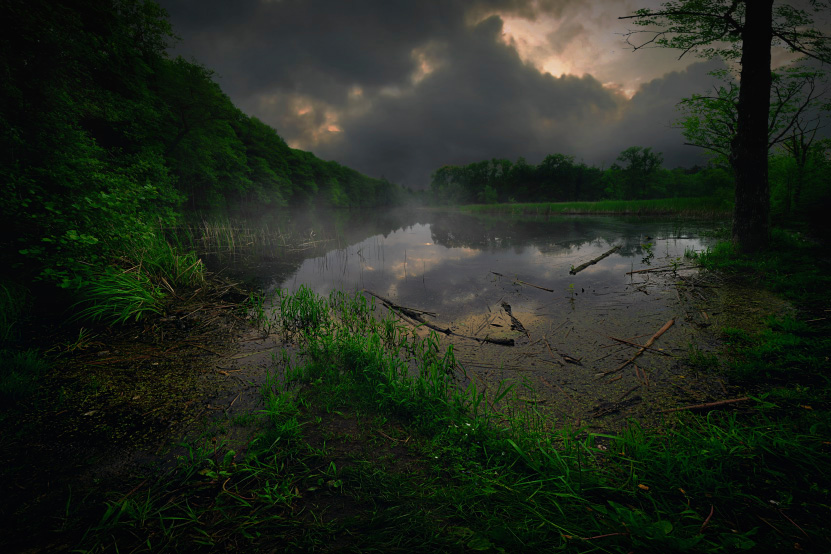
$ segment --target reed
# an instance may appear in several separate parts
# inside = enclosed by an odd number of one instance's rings
[[[258,251],[269,251],[279,253],[299,252],[311,249],[330,242],[331,239],[318,237],[314,230],[301,233],[287,229],[272,228],[265,224],[261,226],[252,226],[245,221],[228,218],[216,218],[214,219],[205,219],[166,229],[168,233],[178,237],[199,253],[205,255],[235,255]]]

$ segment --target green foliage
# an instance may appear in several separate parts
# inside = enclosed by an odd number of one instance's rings
[[[24,318],[24,312],[30,300],[26,291],[20,287],[12,284],[7,284],[0,281],[0,348],[17,343],[20,337],[21,328],[21,324]]]
[[[462,210],[476,213],[493,212],[501,212],[529,214],[638,214],[646,215],[663,214],[678,214],[691,217],[702,216],[708,217],[729,214],[732,209],[732,203],[728,200],[717,197],[707,197],[703,198],[684,198],[641,200],[608,200],[593,202],[533,203],[485,205],[465,205]]]
[[[167,57],[166,50],[174,36],[163,9],[151,0],[114,0],[61,4],[13,0],[0,7],[0,20],[16,22],[2,38],[4,51],[16,54],[0,58],[0,92],[5,100],[0,110],[0,217],[16,230],[0,238],[0,263],[13,269],[15,280],[42,279],[64,288],[84,290],[87,297],[102,301],[104,291],[129,289],[118,272],[102,269],[126,254],[133,259],[146,258],[134,245],[154,244],[157,228],[174,224],[184,203],[193,207],[219,206],[245,201],[278,206],[316,203],[341,207],[370,206],[397,201],[398,187],[382,179],[372,179],[340,165],[288,147],[273,129],[237,110],[213,79],[213,72],[196,63]],[[175,254],[166,258],[177,267],[150,267],[156,281],[199,281],[191,267],[195,259],[177,259]],[[159,295],[146,287],[140,312],[147,309]],[[106,311],[108,318],[124,319],[122,308]]]

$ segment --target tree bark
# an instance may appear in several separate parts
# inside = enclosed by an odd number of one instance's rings
[[[734,170],[736,183],[732,234],[733,240],[742,252],[756,252],[768,247],[770,228],[770,200],[768,176],[768,117],[770,105],[771,71],[772,11],[773,0],[745,0],[745,20],[742,32],[741,82],[737,109],[737,131],[731,145],[730,161]]]

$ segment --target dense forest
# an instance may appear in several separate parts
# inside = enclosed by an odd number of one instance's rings
[[[175,39],[163,9],[154,3],[137,0],[117,0],[50,2],[4,1],[0,16],[7,24],[1,39],[0,178],[3,187],[0,215],[15,231],[0,238],[0,264],[15,271],[17,279],[41,278],[67,288],[83,284],[90,274],[135,245],[154,242],[159,226],[173,224],[185,208],[211,208],[246,202],[275,207],[361,207],[392,203],[400,192],[398,186],[290,147],[272,128],[238,110],[215,82],[213,73],[198,63],[168,56],[165,51]]]
[[[665,169],[662,156],[648,148],[633,146],[623,151],[609,168],[603,169],[575,161],[574,157],[561,154],[548,155],[539,165],[530,164],[523,157],[512,163],[506,159],[485,160],[461,166],[445,165],[432,174],[429,201],[441,204],[454,203],[558,202],[699,197],[719,197],[732,202],[734,179],[725,155],[715,157],[704,167]],[[783,145],[774,149],[768,159],[770,176],[772,215],[780,221],[807,222],[818,231],[822,228],[821,222],[831,202],[831,142],[827,139],[799,143],[806,138],[796,133]]]

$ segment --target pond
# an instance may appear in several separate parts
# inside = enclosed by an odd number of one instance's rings
[[[254,276],[264,288],[294,291],[304,284],[323,296],[334,290],[371,293],[379,306],[383,299],[400,306],[436,314],[423,317],[434,327],[452,332],[440,335],[445,344],[453,343],[463,385],[491,391],[502,381],[515,383],[514,401],[530,405],[550,420],[592,428],[616,428],[632,416],[646,422],[660,418],[663,409],[724,396],[725,386],[714,367],[702,369],[688,362],[691,354],[707,361],[724,307],[718,292],[701,281],[684,252],[701,251],[715,241],[702,235],[724,222],[615,216],[477,216],[445,211],[413,211],[374,217],[353,213],[337,222],[319,214],[316,221],[295,224],[297,229],[316,224],[321,231],[302,230],[311,237],[335,236],[287,262],[281,257],[258,256],[236,266]],[[671,324],[634,362],[624,365],[657,331]],[[610,251],[608,256],[574,274],[572,270]]]

